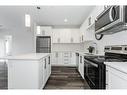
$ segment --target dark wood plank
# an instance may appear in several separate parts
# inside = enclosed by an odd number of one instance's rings
[[[76,68],[72,67],[52,67],[52,73],[44,89],[90,89],[87,83],[84,79],[82,79]]]

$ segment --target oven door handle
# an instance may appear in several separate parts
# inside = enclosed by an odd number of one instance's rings
[[[84,60],[88,63],[86,64],[89,64],[95,67],[98,67],[98,65],[94,63],[87,60]]]
[[[90,62],[88,63],[94,66],[94,67],[98,67],[98,65],[94,63]]]

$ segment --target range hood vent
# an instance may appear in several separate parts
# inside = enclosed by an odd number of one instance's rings
[[[115,26],[103,31],[97,33],[96,31],[96,34],[101,34],[108,35],[112,34],[125,30],[127,30],[127,23],[125,24],[115,25]]]

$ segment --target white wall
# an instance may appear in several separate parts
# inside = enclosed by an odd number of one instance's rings
[[[0,38],[3,39],[4,39],[4,36],[7,35],[12,35],[12,55],[26,53],[30,52],[34,52],[34,41],[33,22],[32,20],[32,24],[31,28],[27,29],[25,26],[25,12],[21,10],[17,10],[18,12],[19,13],[15,13],[15,11],[11,11],[14,9],[6,8],[3,9],[3,11],[1,7],[0,11],[1,15],[0,16],[0,24],[4,25],[3,26],[2,30],[1,28],[0,31]],[[10,12],[6,11],[9,10],[10,10]]]
[[[126,31],[122,31],[111,35],[104,35],[104,36],[100,41],[94,40],[97,42],[98,46],[99,54],[103,54],[104,52],[104,46],[109,45],[127,45],[127,29]]]

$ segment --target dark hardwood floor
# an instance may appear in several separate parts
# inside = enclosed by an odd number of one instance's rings
[[[52,67],[52,73],[48,81],[47,82],[47,83],[44,89],[90,89],[87,83],[84,79],[82,79],[76,68],[72,67]]]

